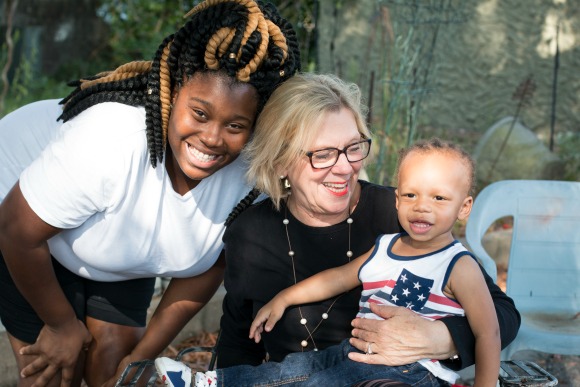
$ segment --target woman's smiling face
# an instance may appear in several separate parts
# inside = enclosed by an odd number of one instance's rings
[[[315,226],[334,224],[344,220],[348,214],[349,206],[353,200],[353,196],[358,194],[357,189],[357,182],[359,173],[362,166],[362,161],[349,163],[344,154],[340,154],[335,166],[323,169],[313,169],[306,154],[298,160],[285,172],[292,186],[292,193],[288,199],[289,206],[294,215],[303,222]],[[331,147],[341,149],[349,145],[361,141],[361,137],[353,113],[344,107],[339,111],[325,113],[316,137],[307,151],[314,151]]]
[[[166,166],[175,191],[183,194],[194,188],[199,182],[235,160],[251,136],[257,111],[258,95],[256,89],[247,83],[235,82],[230,77],[217,73],[206,73],[198,72],[181,87],[174,96],[168,127],[168,148]]]

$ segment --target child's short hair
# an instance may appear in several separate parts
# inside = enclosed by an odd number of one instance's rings
[[[445,141],[438,138],[432,138],[429,140],[419,140],[409,147],[401,149],[399,152],[396,174],[398,180],[399,175],[399,169],[406,156],[413,152],[427,153],[434,152],[449,153],[454,154],[463,161],[469,172],[468,175],[468,195],[474,195],[476,181],[475,170],[476,172],[475,162],[471,156],[459,146],[451,142]]]

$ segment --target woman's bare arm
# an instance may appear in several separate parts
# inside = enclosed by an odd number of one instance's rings
[[[66,298],[55,276],[48,247],[47,240],[62,231],[46,223],[30,208],[17,183],[5,198],[0,206],[0,248],[12,277],[19,290],[45,324],[36,342],[32,345],[22,348],[20,355],[33,355],[37,357],[21,371],[23,377],[36,376],[35,386],[45,386],[55,375],[61,372],[63,387],[70,385],[79,352],[91,342],[90,334],[84,325],[78,320],[72,307]]]
[[[222,253],[218,260],[207,272],[191,278],[173,278],[163,295],[161,300],[149,322],[144,336],[130,354],[124,358],[120,364],[114,377],[107,381],[106,386],[113,386],[129,363],[145,359],[152,359],[156,357],[170,344],[191,318],[202,309],[215,293],[222,282],[225,268],[225,261]]]

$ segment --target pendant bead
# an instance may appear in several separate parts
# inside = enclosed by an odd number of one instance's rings
[[[289,224],[289,220],[287,219],[283,219],[283,223],[284,225],[288,225]]]
[[[329,315],[328,317],[328,313],[323,313],[322,315],[322,319],[326,319],[324,320],[328,319]]]
[[[306,325],[307,321],[305,318],[303,318],[300,320],[300,324],[305,325]]]
[[[306,347],[308,346],[308,342],[305,340],[304,339],[301,343],[301,346],[305,348]]]
[[[349,250],[346,254],[348,258],[351,258],[353,256],[353,252]]]
[[[290,250],[288,253],[289,256],[292,257],[293,257],[295,253],[293,252],[295,251]]]
[[[352,224],[353,223],[353,219],[349,217],[348,219],[347,217],[347,222],[348,224]]]

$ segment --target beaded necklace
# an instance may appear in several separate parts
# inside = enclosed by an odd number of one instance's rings
[[[328,319],[330,311],[334,305],[342,295],[338,295],[332,302],[327,311],[322,314],[320,320],[313,329],[309,328],[307,319],[304,317],[300,306],[297,307],[301,318],[299,322],[305,329],[308,334],[306,338],[302,340],[300,344],[303,351],[307,348],[310,340],[312,343],[314,352],[319,350],[315,342],[313,335],[319,328],[323,322]],[[285,207],[285,215],[283,221],[285,228],[289,250],[288,254],[291,259],[292,265],[294,283],[296,284],[297,282],[294,257],[295,254],[292,248],[288,228],[289,221],[287,214],[287,204]],[[349,215],[346,221],[348,224],[349,229],[348,234],[348,249],[346,253],[349,263],[353,254],[351,250],[351,226],[353,222],[350,212],[350,207],[349,209]]]

